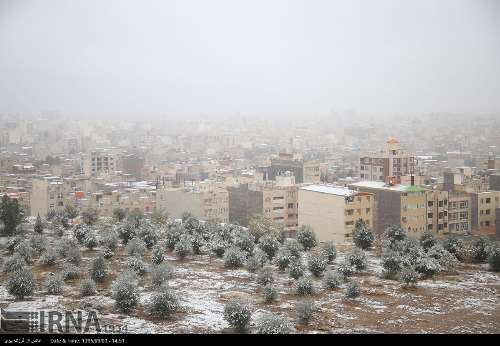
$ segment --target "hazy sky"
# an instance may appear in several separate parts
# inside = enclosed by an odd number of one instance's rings
[[[500,1],[496,0],[302,0],[181,0],[177,1],[81,0],[0,0],[0,112],[35,112],[58,109],[68,113],[161,114],[203,114],[210,115],[251,114],[322,113],[353,108],[366,112],[500,112]]]

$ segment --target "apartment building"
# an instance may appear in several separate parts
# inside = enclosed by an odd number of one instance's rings
[[[30,199],[30,212],[31,216],[41,215],[43,218],[51,210],[63,210],[66,205],[68,191],[67,187],[59,177],[45,177],[47,178],[35,179],[32,182],[32,187]]]
[[[448,213],[448,228],[450,233],[462,234],[470,232],[472,228],[471,225],[471,216],[472,199],[470,194],[463,193],[457,192],[449,192]]]
[[[229,222],[229,200],[228,191],[224,188],[209,184],[205,187],[203,183],[197,185],[181,187],[182,188],[160,187],[156,193],[156,209],[160,211],[167,212],[171,217],[180,218],[184,212],[189,212],[194,216],[202,220],[217,222]]]
[[[486,192],[471,193],[472,207],[471,211],[472,217],[472,229],[477,230],[481,232],[494,232],[496,225],[496,209],[500,209],[500,191],[484,191]]]
[[[356,220],[361,219],[365,221],[369,226],[373,226],[374,195],[370,193],[356,191],[343,187],[327,185],[310,185],[299,188],[298,197],[298,221],[299,225],[309,225],[314,229],[320,242],[333,241],[340,243],[351,242],[352,236]]]
[[[397,183],[401,183],[401,176],[411,175],[415,173],[415,157],[404,149],[402,145],[395,139],[391,139],[386,142],[385,148],[382,151],[371,153],[360,158],[359,163],[359,177],[363,180],[388,182]]]
[[[103,174],[108,175],[112,175],[118,170],[120,170],[119,157],[118,152],[114,149],[101,149],[99,150],[95,150],[84,156],[82,164],[83,172],[86,176],[97,177]]]
[[[448,191],[434,190],[426,190],[427,210],[427,230],[433,232],[440,234],[444,233],[448,233],[449,227],[449,215],[450,197]]]

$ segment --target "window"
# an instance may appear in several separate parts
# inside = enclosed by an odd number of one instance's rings
[[[288,208],[290,209],[294,208],[294,203],[288,203]]]
[[[491,198],[486,198],[486,202],[488,205],[491,201]]]
[[[428,218],[433,218],[433,213],[428,213]]]
[[[486,215],[490,215],[490,209],[487,209],[485,212]]]
[[[490,221],[485,221],[485,226],[488,227],[490,226]]]
[[[433,207],[433,203],[434,205],[433,201],[428,201],[428,207]]]
[[[434,230],[433,229],[433,225],[432,224],[428,224],[427,230],[428,229],[430,231]]]

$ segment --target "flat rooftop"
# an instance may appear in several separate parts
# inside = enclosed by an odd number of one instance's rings
[[[335,195],[340,196],[345,196],[343,197],[355,195],[359,192],[350,189],[346,187],[335,186],[323,185],[311,185],[303,187],[299,189],[303,190],[315,192]]]
[[[422,187],[414,185],[401,185],[403,184],[390,185],[384,182],[376,181],[363,181],[354,183],[350,184],[350,186],[356,187],[376,189],[386,190],[400,192],[423,192],[428,190]]]

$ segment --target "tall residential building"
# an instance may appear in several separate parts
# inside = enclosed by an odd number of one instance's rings
[[[391,139],[386,142],[385,148],[382,151],[371,153],[360,158],[359,175],[362,180],[377,181],[399,183],[401,182],[401,176],[403,176],[415,174],[415,157],[404,149],[400,143],[395,139]]]
[[[49,178],[35,179],[32,181],[32,185],[30,205],[30,210],[31,216],[41,215],[43,218],[51,210],[64,210],[66,198],[68,192],[64,183],[57,177],[47,177]]]
[[[454,192],[449,192],[448,213],[448,226],[450,233],[457,233],[457,234],[470,232],[472,228],[471,225],[471,205],[472,207],[471,199],[471,195],[466,193]]]
[[[484,191],[486,192],[471,193],[472,205],[471,214],[472,212],[472,229],[484,232],[494,232],[496,225],[496,209],[500,209],[500,191]]]
[[[109,175],[113,174],[120,169],[119,156],[116,150],[110,149],[103,149],[92,151],[83,157],[83,161],[82,165],[83,169],[83,173],[87,176],[97,177],[102,174]]]
[[[374,201],[373,194],[369,193],[355,191],[347,188],[327,185],[309,185],[299,189],[298,205],[299,225],[309,225],[314,229],[320,242],[333,241],[337,243],[342,243],[351,241],[355,223],[359,219],[364,220],[369,226],[373,226],[373,219]]]

